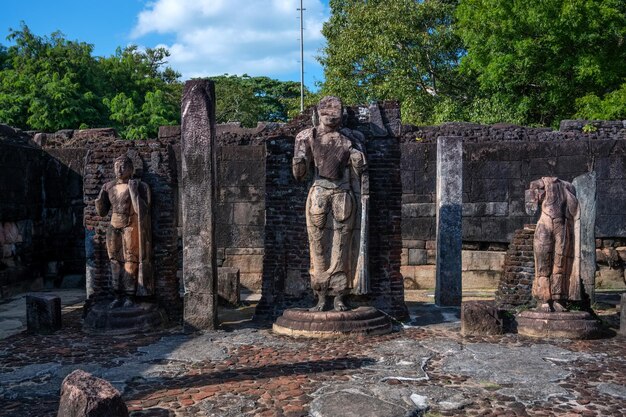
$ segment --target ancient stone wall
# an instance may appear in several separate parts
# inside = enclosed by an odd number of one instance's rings
[[[524,212],[524,191],[530,182],[542,176],[557,176],[568,181],[592,169],[598,174],[598,205],[596,223],[596,237],[610,240],[626,236],[626,196],[622,191],[626,185],[626,128],[623,122],[601,122],[563,121],[559,132],[544,128],[528,128],[504,124],[487,126],[464,123],[450,123],[432,127],[403,126],[402,141],[403,233],[403,261],[402,272],[409,287],[433,288],[434,283],[434,258],[435,220],[434,216],[436,137],[440,135],[456,135],[464,137],[463,175],[463,248],[464,288],[495,287],[503,270],[504,253],[516,230],[536,220]],[[474,270],[470,263],[478,255],[482,260],[483,269]]]
[[[252,292],[260,292],[264,250],[265,196],[265,137],[280,126],[274,123],[270,124],[261,123],[255,128],[243,128],[237,123],[216,125],[218,170],[218,210],[216,218],[217,228],[216,238],[218,243],[218,266],[239,268],[242,288]],[[159,129],[159,140],[172,144],[180,168],[180,126],[169,126]],[[179,225],[183,223],[179,211]]]
[[[85,152],[81,149],[40,146],[41,142],[34,141],[29,134],[0,124],[0,223],[4,231],[0,234],[0,244],[3,248],[0,263],[0,286],[1,297],[6,297],[16,292],[40,288],[44,285],[55,286],[80,285],[80,276],[84,274],[84,237],[82,221],[82,171]]]
[[[135,176],[148,184],[151,190],[152,200],[151,208],[153,261],[155,276],[155,294],[158,301],[172,320],[177,321],[182,315],[182,304],[179,292],[179,282],[176,274],[178,267],[177,230],[178,182],[176,157],[170,144],[156,140],[140,141],[130,141],[111,138],[97,138],[86,143],[87,153],[84,172],[84,213],[88,295],[91,302],[110,296],[110,265],[106,249],[106,230],[110,221],[110,213],[104,217],[97,216],[94,203],[103,184],[115,178],[113,171],[113,161],[120,155],[127,154],[133,161],[135,168]]]

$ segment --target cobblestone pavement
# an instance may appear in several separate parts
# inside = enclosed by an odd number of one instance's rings
[[[80,331],[80,308],[64,308],[64,328],[52,336],[39,336],[22,333],[0,340],[0,416],[56,416],[61,380],[72,370],[80,368],[107,379],[122,391],[132,416],[352,416],[453,416],[626,416],[626,338],[614,336],[595,341],[537,340],[510,334],[496,337],[460,337],[457,309],[438,309],[430,304],[412,303],[412,325],[398,326],[393,334],[366,338],[331,340],[293,340],[244,323],[227,330],[186,335],[176,328],[157,334],[113,337],[89,336]],[[605,316],[614,327],[617,313],[609,311]]]

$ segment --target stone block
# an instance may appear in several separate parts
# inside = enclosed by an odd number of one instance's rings
[[[425,249],[409,249],[408,252],[408,264],[411,265],[422,265],[426,264],[428,259],[427,252]]]
[[[502,271],[506,254],[502,251],[487,251],[465,250],[462,253],[462,271]]]
[[[87,372],[78,369],[69,374],[63,381],[61,388],[61,396],[57,417],[128,417],[129,413],[119,391],[115,388],[107,381],[103,379],[95,377]]]
[[[435,216],[435,204],[429,203],[415,203],[411,204],[402,204],[402,214],[403,218],[429,217]]]
[[[419,266],[401,266],[400,272],[404,278],[404,288],[409,289],[435,289],[435,265],[421,265]]]
[[[251,225],[262,226],[265,222],[265,212],[263,204],[248,202],[239,202],[233,204],[233,223],[239,225]]]
[[[477,271],[463,271],[462,276],[462,286],[463,290],[481,290],[486,289],[490,290],[498,288],[499,282],[503,275],[503,271],[475,270]]]
[[[497,335],[503,333],[503,321],[493,301],[468,301],[461,304],[461,335],[466,336]]]
[[[49,334],[53,333],[61,328],[61,302],[60,297],[52,295],[26,295],[27,330],[31,333]]]
[[[259,293],[261,291],[262,281],[262,273],[246,273],[240,272],[240,287],[248,290],[255,293]]]
[[[223,305],[234,306],[238,306],[240,302],[240,276],[238,268],[220,267],[222,268],[218,268],[218,301]]]
[[[595,274],[595,289],[621,289],[626,288],[626,283],[624,275],[624,269],[620,266],[615,268],[605,265],[598,265],[599,269]]]

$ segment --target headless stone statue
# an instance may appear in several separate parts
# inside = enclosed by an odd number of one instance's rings
[[[111,221],[106,234],[106,246],[111,265],[111,286],[115,294],[115,299],[111,304],[111,308],[133,306],[135,296],[145,296],[152,295],[154,286],[153,281],[151,263],[151,231],[150,210],[151,198],[149,186],[143,182],[131,178],[134,172],[132,160],[124,155],[115,160],[114,171],[117,179],[104,184],[95,203],[96,210],[99,216],[106,216],[111,209]]]
[[[366,156],[363,134],[342,127],[343,109],[340,99],[333,97],[324,97],[317,106],[318,124],[299,133],[296,138],[292,166],[294,177],[298,180],[305,180],[313,167],[313,184],[309,190],[306,206],[306,220],[310,249],[311,266],[310,270],[311,286],[318,298],[318,303],[310,311],[323,311],[328,297],[334,297],[333,308],[338,311],[348,310],[344,298],[348,293],[365,294],[368,290],[367,263],[367,208],[369,195]]]
[[[535,277],[532,289],[533,296],[538,299],[541,304],[539,309],[546,311],[566,311],[565,305],[567,301],[576,301],[581,299],[580,279],[577,268],[573,268],[575,256],[574,229],[579,210],[576,192],[572,184],[554,177],[544,177],[531,183],[530,188],[526,193],[526,205],[528,214],[534,214],[540,203],[541,214],[536,228],[533,245],[535,260]]]

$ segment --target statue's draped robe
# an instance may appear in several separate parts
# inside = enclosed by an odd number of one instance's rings
[[[338,132],[332,133],[332,139],[323,144],[320,140],[320,135],[314,127],[300,132],[295,141],[294,160],[304,161],[307,167],[314,170],[313,183],[309,191],[306,207],[307,227],[309,238],[311,261],[311,285],[314,290],[330,295],[344,294],[348,292],[355,294],[366,294],[369,288],[367,250],[369,184],[363,134],[349,129],[342,129]],[[298,179],[304,179],[294,165],[294,175]]]
[[[543,302],[550,300],[560,301],[567,300],[581,300],[581,293],[579,268],[574,265],[575,255],[574,230],[576,222],[579,218],[579,208],[574,187],[569,183],[554,177],[544,177],[531,183],[531,188],[542,194],[541,209],[541,215],[537,225],[533,244],[535,259],[535,277],[531,294]]]

